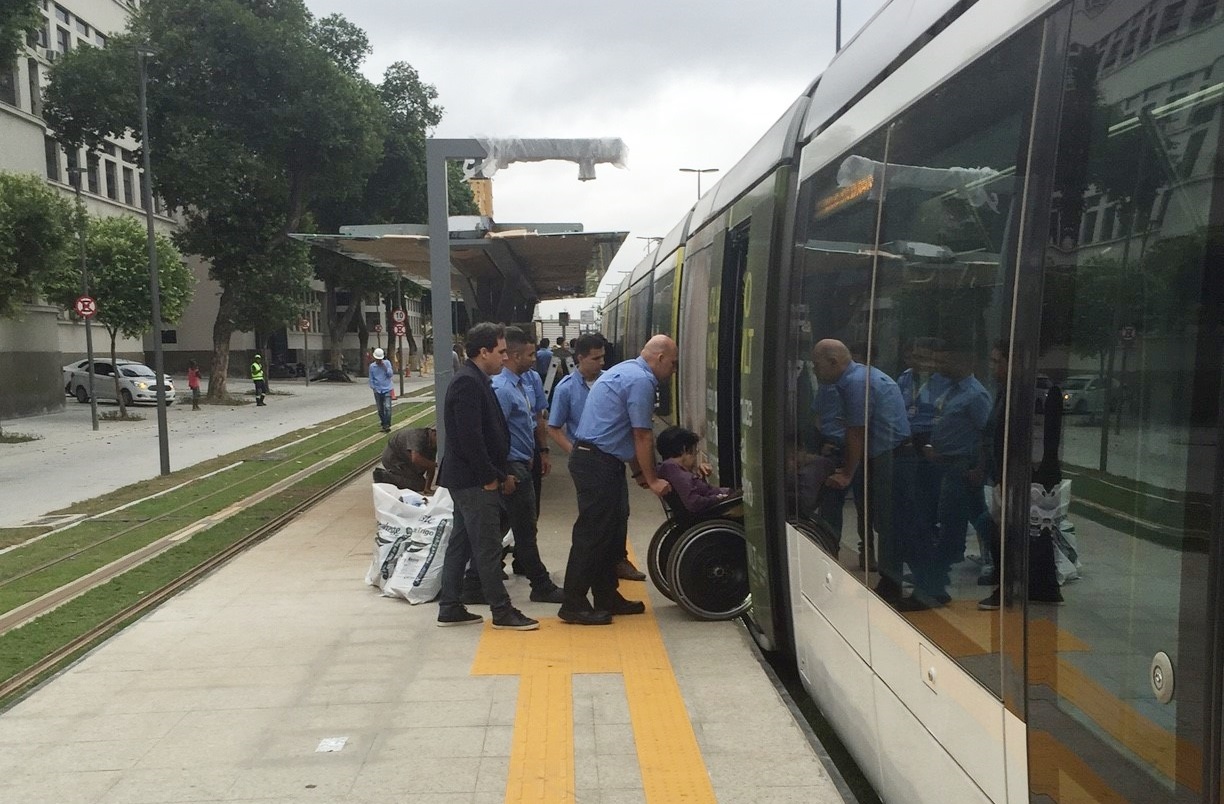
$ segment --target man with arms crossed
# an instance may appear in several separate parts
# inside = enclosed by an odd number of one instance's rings
[[[439,474],[439,485],[449,489],[455,505],[454,528],[444,559],[438,618],[439,627],[482,622],[483,618],[466,610],[461,601],[464,571],[470,559],[475,562],[485,599],[490,603],[494,629],[535,630],[540,624],[513,607],[502,579],[500,517],[503,504],[502,495],[513,495],[517,480],[508,471],[509,436],[507,425],[489,379],[501,372],[507,354],[503,326],[481,322],[468,331],[465,341],[467,358],[448,387],[444,405],[444,422],[448,441]]]
[[[564,582],[564,601],[558,615],[563,622],[584,625],[610,624],[612,616],[644,613],[643,602],[626,600],[617,590],[616,564],[621,557],[627,535],[628,513],[628,490],[623,467],[627,462],[637,483],[662,498],[670,491],[670,484],[656,476],[652,419],[657,385],[674,375],[678,361],[676,343],[664,334],[652,337],[635,360],[623,362],[604,373],[591,389],[574,437],[569,467],[576,488],[579,513],[573,529],[572,544]]]

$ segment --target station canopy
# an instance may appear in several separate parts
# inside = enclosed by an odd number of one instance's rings
[[[521,223],[499,224],[484,216],[450,216],[449,221],[452,292],[467,299],[470,289],[493,282],[511,289],[523,300],[538,301],[590,295],[627,236],[627,232],[584,232],[580,223],[527,224]],[[294,233],[290,237],[359,261],[391,270],[423,287],[431,287],[428,227],[414,224],[344,226],[337,235]]]

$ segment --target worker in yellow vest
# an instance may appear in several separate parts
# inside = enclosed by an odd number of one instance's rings
[[[254,384],[255,390],[256,402],[257,406],[265,406],[264,398],[267,393],[267,389],[261,355],[256,353],[250,369],[251,378]]]

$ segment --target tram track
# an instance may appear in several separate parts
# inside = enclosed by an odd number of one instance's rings
[[[137,599],[113,612],[70,639],[47,651],[38,659],[0,679],[0,705],[107,637],[127,623],[172,597],[212,571],[279,530],[303,512],[369,470],[379,460],[379,453],[361,460],[255,528],[231,540],[223,547],[151,591],[138,593]],[[189,544],[192,538],[228,524],[285,492],[290,492],[383,440],[379,434],[363,439],[275,483],[262,492],[224,509],[224,515],[215,515],[161,537],[144,547],[0,616],[0,640],[25,630],[38,627],[38,620],[122,578],[132,571],[149,565],[176,548]],[[416,412],[404,424],[409,425],[433,415],[434,409],[431,405]]]

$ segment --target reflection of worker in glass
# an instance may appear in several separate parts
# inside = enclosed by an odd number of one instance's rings
[[[948,379],[949,386],[935,401],[935,411],[929,440],[923,447],[924,454],[938,478],[938,526],[923,555],[915,555],[911,564],[915,579],[914,608],[942,605],[950,600],[947,590],[950,567],[963,560],[968,526],[985,508],[979,464],[981,442],[991,411],[991,396],[972,373],[972,355],[969,349],[953,346],[938,354],[940,373]]]
[[[950,384],[948,378],[939,372],[939,358],[947,349],[942,338],[921,336],[914,338],[906,355],[907,369],[898,376],[897,383],[906,406],[914,450],[898,458],[897,466],[899,493],[905,495],[910,516],[906,529],[907,555],[912,552],[924,553],[937,528],[939,491],[941,473],[939,467],[931,464],[924,455],[924,446],[929,443],[936,412],[936,401],[945,394]]]
[[[850,486],[860,467],[865,464],[870,507],[869,518],[878,536],[879,568],[881,577],[875,591],[888,602],[900,603],[903,554],[898,532],[893,526],[906,512],[898,511],[894,494],[895,458],[899,450],[909,449],[910,431],[903,400],[896,383],[880,370],[854,361],[844,342],[832,339],[818,341],[813,350],[813,368],[820,383],[832,386],[842,402],[845,445],[841,466],[828,477],[826,484],[835,489],[844,490]]]

